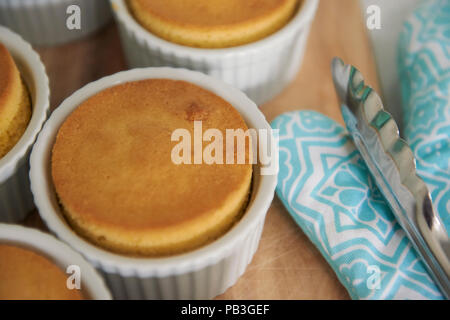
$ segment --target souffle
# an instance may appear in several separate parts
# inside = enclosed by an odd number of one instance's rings
[[[168,41],[188,46],[206,48],[222,48],[236,46],[256,41],[268,36],[281,28],[291,19],[299,4],[299,0],[189,0],[185,1],[175,0],[127,0],[131,12],[139,23],[150,32]]]
[[[0,300],[79,300],[83,299],[81,292],[77,289],[67,289],[67,283],[68,275],[63,272],[59,267],[47,258],[33,251],[13,245],[5,244],[0,244]]]
[[[22,136],[27,127],[31,117],[31,103],[29,93],[25,84],[22,79],[19,71],[11,55],[5,46],[0,43],[0,159],[12,149]]]
[[[88,98],[69,115],[59,129],[53,149],[51,165],[53,181],[64,215],[71,226],[77,233],[97,245],[114,252],[131,255],[164,256],[188,251],[208,243],[221,236],[240,219],[248,202],[252,177],[251,148],[245,148],[245,163],[237,164],[177,163],[173,161],[172,152],[179,142],[172,140],[172,133],[180,129],[194,137],[195,124],[201,121],[203,133],[209,129],[217,129],[225,136],[227,129],[248,129],[242,117],[232,105],[217,95],[191,83],[165,79],[150,79],[120,84],[102,91]],[[192,148],[185,156],[190,157],[194,150],[194,142],[188,141]],[[223,142],[223,154],[228,149]],[[206,146],[211,142],[202,142]]]

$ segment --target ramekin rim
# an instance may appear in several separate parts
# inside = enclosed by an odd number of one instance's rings
[[[168,41],[157,36],[148,31],[133,18],[126,7],[125,0],[110,0],[113,13],[127,28],[133,32],[135,36],[142,41],[150,42],[170,52],[179,51],[193,58],[215,57],[234,54],[244,54],[249,51],[260,50],[264,47],[273,47],[273,41],[280,41],[284,38],[286,38],[291,34],[307,23],[309,19],[313,19],[316,10],[318,6],[319,0],[303,0],[294,17],[283,27],[269,36],[247,44],[225,48],[199,48],[186,46]]]
[[[37,52],[33,50],[32,46],[27,42],[23,38],[6,27],[0,26],[0,42],[11,51],[13,47],[15,52],[20,54],[20,58],[25,61],[33,79],[36,92],[36,101],[33,102],[33,109],[32,116],[25,131],[22,136],[16,144],[4,157],[0,158],[0,183],[4,182],[14,174],[20,162],[31,148],[46,119],[50,106],[50,92],[49,81],[44,64],[42,62]]]
[[[87,286],[87,290],[90,294],[89,298],[97,300],[111,300],[112,296],[110,291],[107,287],[104,280],[95,268],[79,253],[74,250],[67,244],[57,239],[53,236],[36,229],[12,224],[0,223],[0,244],[4,243],[11,244],[17,244],[22,245],[27,248],[34,249],[52,259],[58,260],[67,265],[77,265],[81,268],[82,286]]]
[[[252,114],[255,120],[248,127],[271,128],[264,116],[255,104],[242,92],[219,80],[195,71],[165,67],[158,68],[141,68],[124,71],[102,78],[83,87],[64,100],[58,108],[52,114],[39,135],[31,154],[31,168],[30,173],[31,187],[36,204],[43,219],[51,230],[61,239],[69,244],[84,255],[91,262],[109,272],[119,271],[123,275],[139,274],[145,276],[164,276],[183,273],[188,269],[193,271],[217,262],[231,254],[233,250],[257,225],[260,220],[264,220],[273,198],[277,180],[277,175],[260,176],[261,180],[258,191],[244,217],[230,230],[224,235],[215,241],[202,247],[183,254],[168,257],[154,258],[139,258],[129,257],[111,252],[96,246],[79,236],[65,223],[58,217],[58,213],[52,208],[50,197],[54,190],[47,190],[43,196],[40,181],[47,179],[42,168],[46,165],[43,158],[50,150],[45,150],[52,141],[50,135],[55,135],[60,125],[54,125],[55,120],[62,123],[77,105],[91,95],[112,86],[125,82],[153,78],[162,78],[188,81],[214,92],[234,105],[240,113]],[[242,110],[233,102],[239,99]]]

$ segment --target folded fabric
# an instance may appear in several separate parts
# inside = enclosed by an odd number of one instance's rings
[[[342,284],[346,287],[351,297],[355,299],[443,299],[441,293],[429,276],[409,241],[380,194],[350,137],[344,128],[332,120],[318,113],[310,111],[298,111],[281,115],[272,122],[272,128],[279,129],[280,169],[278,180],[277,194],[293,218],[320,251],[334,270]]]
[[[450,232],[450,0],[431,0],[422,2],[405,24],[400,36],[398,62],[402,91],[404,123],[405,127],[404,136],[412,147],[416,159],[418,173],[424,179],[430,191],[433,203],[447,228]]]

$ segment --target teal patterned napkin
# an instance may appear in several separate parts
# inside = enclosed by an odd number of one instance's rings
[[[441,293],[430,278],[418,258],[408,239],[384,201],[346,130],[334,121],[318,113],[311,111],[298,111],[281,115],[272,122],[272,127],[279,130],[280,168],[276,193],[294,219],[327,260],[353,299],[442,299]]]
[[[277,193],[291,215],[327,260],[353,299],[443,299],[441,293],[429,276],[407,238],[384,201],[346,130],[329,118],[311,111],[298,111],[281,115],[273,121],[272,127],[280,130],[280,171],[278,180]],[[426,182],[430,190],[434,205],[446,226],[450,231],[450,0],[431,0],[423,2],[406,22],[400,37],[398,62],[402,88],[404,114],[405,136],[410,144],[417,159],[418,173]]]
[[[404,134],[414,152],[417,162],[418,173],[426,182],[430,191],[434,206],[438,211],[449,232],[450,230],[450,89],[450,0],[433,0],[422,2],[405,24],[400,38],[398,61],[402,90],[404,122],[405,126]]]

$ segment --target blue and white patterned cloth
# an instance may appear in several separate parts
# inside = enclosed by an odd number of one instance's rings
[[[425,180],[431,193],[434,206],[438,211],[449,232],[450,226],[450,85],[450,0],[434,0],[422,2],[405,24],[400,39],[398,61],[402,90],[404,122],[405,126],[404,134],[415,153],[419,175]]]
[[[355,299],[438,299],[443,297],[424,269],[408,239],[384,201],[346,130],[334,121],[318,113],[311,111],[298,111],[281,115],[272,122],[272,128],[279,129],[280,169],[278,179],[277,194],[296,222],[320,251],[334,270],[342,284],[346,287],[351,297]],[[375,271],[380,271],[377,278]]]
[[[298,111],[281,115],[273,121],[272,127],[280,130],[280,170],[277,189],[278,195],[294,219],[327,260],[353,299],[444,299],[441,293],[429,276],[408,239],[384,201],[346,130],[331,119],[312,111]],[[417,161],[418,171],[430,188],[434,204],[449,231],[450,193],[450,0],[424,2],[407,22],[401,36],[399,62],[402,80],[406,131],[405,135],[414,150]]]

